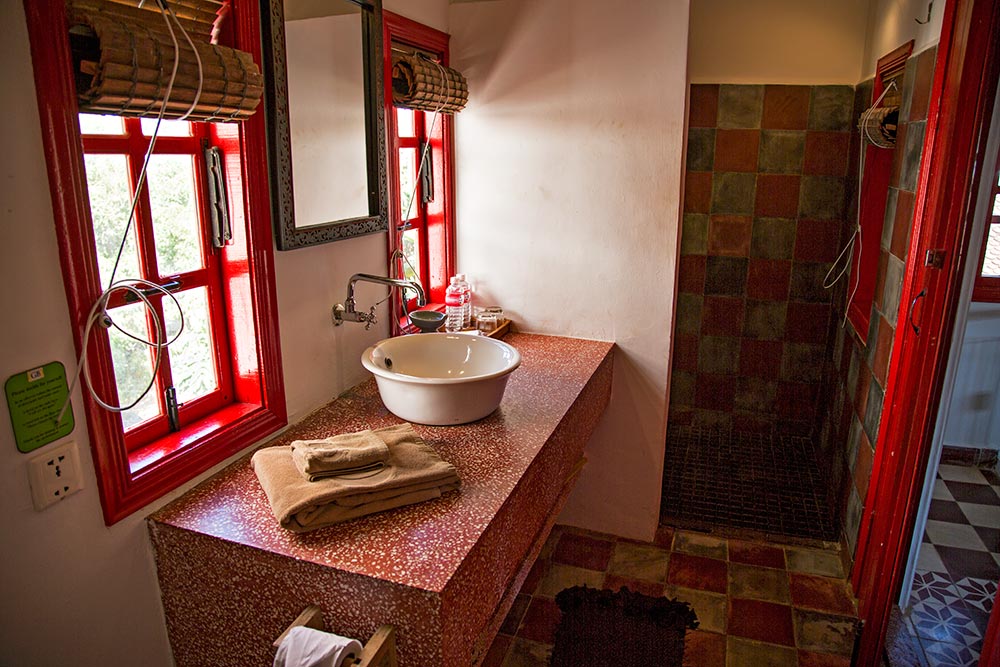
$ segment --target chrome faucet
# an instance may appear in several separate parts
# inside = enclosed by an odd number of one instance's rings
[[[334,326],[339,326],[345,321],[364,322],[366,331],[376,322],[375,309],[377,304],[372,306],[367,313],[356,311],[356,303],[354,295],[355,283],[359,281],[375,283],[398,288],[404,293],[408,289],[415,292],[418,306],[426,306],[426,299],[425,294],[419,282],[385,277],[362,273],[358,273],[351,277],[348,284],[347,297],[344,303],[335,305],[333,309]],[[404,312],[406,307],[404,298]]]

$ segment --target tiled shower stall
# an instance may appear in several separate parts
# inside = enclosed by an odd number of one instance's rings
[[[845,279],[828,289],[828,272],[853,232],[856,206],[858,151],[857,117],[871,104],[872,80],[856,86],[815,86],[696,84],[691,85],[687,165],[662,512],[662,523],[700,528],[746,529],[792,537],[838,541],[843,533],[852,545],[871,466],[885,380],[909,230],[930,79],[925,69],[933,67],[933,49],[908,60],[903,86],[903,102],[871,328],[867,347],[843,320]]]

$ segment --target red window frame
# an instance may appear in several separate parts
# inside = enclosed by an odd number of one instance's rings
[[[1000,156],[998,156],[998,162],[993,174],[991,191],[979,263],[979,267],[973,288],[972,301],[981,302],[1000,303],[1000,276],[984,276],[982,272],[985,264],[986,252],[991,229],[995,226],[1000,225],[1000,216],[994,215],[995,204],[1000,195]]]
[[[852,269],[848,284],[848,295],[853,294],[848,309],[848,317],[862,343],[867,343],[879,263],[883,225],[888,224],[885,218],[887,201],[895,152],[903,149],[899,146],[894,150],[877,147],[862,140],[860,144],[864,167],[860,186],[859,219],[859,229],[856,239],[860,239],[860,248],[856,242],[852,256]],[[885,91],[887,74],[901,70],[913,50],[913,40],[878,59],[874,81],[872,103]]]
[[[225,247],[219,255],[224,301],[228,315],[229,350],[232,369],[232,402],[179,430],[129,452],[119,415],[102,410],[84,391],[84,404],[105,522],[111,525],[239,451],[281,428],[286,422],[277,320],[268,177],[266,167],[265,118],[260,112],[239,125],[209,124],[213,143],[222,149],[233,227],[233,245]],[[97,265],[68,37],[65,3],[24,0],[42,133],[61,263],[77,354],[82,352],[84,323],[92,305],[103,289]],[[261,62],[259,5],[251,0],[233,0],[226,33],[232,46],[249,52],[257,63]],[[115,396],[115,379],[106,332],[99,330],[90,337],[87,360],[95,390],[102,396]]]
[[[392,101],[392,45],[420,50],[436,56],[442,64],[448,66],[450,35],[389,11],[383,11],[385,110],[388,152],[389,215],[388,254],[391,264],[394,251],[402,249],[402,217],[399,175],[399,149],[414,145],[418,147],[421,141],[429,141],[431,147],[434,190],[432,198],[419,213],[420,220],[410,224],[421,233],[421,277],[428,301],[426,308],[444,311],[444,293],[455,270],[454,171],[454,117],[450,114],[439,114],[432,133],[428,134],[432,113],[415,111],[416,139],[400,138],[396,113]],[[404,317],[393,322],[393,334],[410,329]],[[418,187],[413,211],[423,203]],[[412,309],[415,302],[411,299],[407,306]],[[401,312],[397,305],[393,312]]]
[[[232,400],[232,373],[229,359],[228,330],[223,299],[222,273],[219,252],[212,252],[203,232],[201,246],[201,268],[181,273],[160,273],[155,245],[155,234],[147,181],[140,194],[134,226],[142,278],[161,285],[176,281],[182,285],[175,295],[194,289],[205,288],[211,321],[212,351],[217,389],[179,406],[179,424],[183,427],[218,410]],[[123,134],[82,135],[84,154],[123,155],[127,157],[130,186],[134,190],[150,140],[143,131],[140,118],[125,118],[123,124]],[[153,155],[189,155],[192,160],[199,229],[204,232],[208,227],[206,212],[207,194],[205,190],[206,177],[202,149],[202,140],[211,143],[211,134],[205,123],[189,123],[189,136],[159,136]],[[169,347],[164,350],[156,383],[151,390],[157,396],[159,415],[125,431],[126,449],[133,452],[171,433],[162,389],[172,385]],[[161,321],[165,321],[162,295],[152,294],[149,298]],[[125,293],[119,292],[108,302],[109,310],[125,305]]]

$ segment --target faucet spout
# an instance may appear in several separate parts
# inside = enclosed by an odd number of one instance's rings
[[[426,305],[426,296],[419,282],[392,278],[363,273],[357,273],[352,276],[348,282],[347,295],[344,304],[337,304],[333,309],[334,326],[339,326],[345,321],[364,322],[366,330],[376,323],[375,306],[371,307],[368,313],[357,312],[354,291],[356,282],[369,282],[397,288],[402,292],[409,290],[415,292],[418,307]]]

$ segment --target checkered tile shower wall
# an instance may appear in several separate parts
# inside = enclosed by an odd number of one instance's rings
[[[671,423],[760,434],[810,435],[815,427],[831,320],[830,292],[822,288],[823,278],[839,251],[845,216],[845,191],[854,90],[851,86],[695,85],[691,87],[690,122],[670,414]]]

